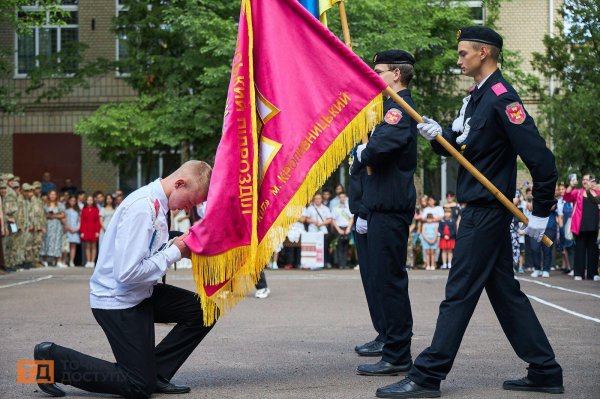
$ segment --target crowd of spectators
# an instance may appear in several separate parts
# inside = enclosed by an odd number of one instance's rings
[[[60,189],[52,182],[50,173],[45,172],[41,181],[21,185],[19,177],[4,173],[0,186],[0,223],[4,261],[0,255],[0,264],[6,270],[34,267],[94,267],[102,237],[115,211],[123,200],[125,194],[120,190],[110,193],[99,191],[91,193],[79,189],[67,178]],[[560,183],[556,189],[557,206],[550,215],[546,234],[555,244],[549,248],[529,238],[524,232],[524,225],[514,216],[511,227],[514,269],[516,273],[530,273],[531,277],[550,277],[550,272],[559,269],[578,280],[587,279],[598,279],[599,242],[600,186],[592,175],[585,174],[580,185],[573,174],[568,184]],[[282,249],[275,254],[269,268],[301,268],[301,235],[305,232],[322,232],[325,242],[325,268],[345,268],[358,267],[354,241],[353,221],[344,187],[339,183],[333,191],[325,188],[316,193],[298,220],[291,228]],[[417,201],[415,215],[410,228],[407,261],[408,268],[431,270],[451,268],[455,242],[460,224],[461,210],[465,205],[457,203],[454,192],[448,192],[442,204],[433,195],[423,195]],[[171,229],[184,232],[203,216],[204,205],[189,214],[184,211],[175,211],[170,215]],[[513,203],[527,216],[531,215],[533,195],[531,186],[525,181],[515,193]],[[182,259],[178,267],[191,267],[191,262]],[[36,215],[35,199],[40,201],[42,210]],[[40,247],[30,244],[39,236]]]

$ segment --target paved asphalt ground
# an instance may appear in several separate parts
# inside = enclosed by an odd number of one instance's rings
[[[353,351],[354,346],[374,338],[358,272],[353,270],[339,271],[267,271],[271,296],[263,301],[250,296],[219,322],[175,376],[174,382],[189,384],[193,392],[179,398],[373,398],[378,387],[395,382],[402,377],[368,377],[355,375],[355,367],[362,362],[376,362],[377,358],[359,358]],[[107,360],[114,360],[107,341],[89,310],[88,289],[89,269],[71,269],[39,269],[0,276],[0,398],[44,398],[35,385],[17,385],[15,366],[17,359],[31,359],[34,343],[52,341]],[[577,282],[554,271],[551,279],[542,280],[520,275],[522,289],[528,294],[564,370],[566,391],[562,398],[600,398],[600,282],[585,281]],[[544,398],[552,395],[509,392],[501,389],[503,379],[524,377],[526,365],[516,357],[502,331],[485,294],[483,294],[467,332],[452,371],[442,386],[442,396],[449,398]],[[413,358],[430,343],[447,276],[445,271],[410,271],[410,292],[414,317]],[[167,282],[193,290],[190,270],[169,271]],[[68,397],[108,397],[89,393],[67,386]],[[157,325],[157,340],[163,337],[171,326]]]

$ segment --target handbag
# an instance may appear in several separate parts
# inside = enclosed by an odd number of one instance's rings
[[[574,239],[572,230],[571,229],[571,222],[573,218],[571,216],[567,221],[564,226],[564,234],[565,240],[571,241]]]

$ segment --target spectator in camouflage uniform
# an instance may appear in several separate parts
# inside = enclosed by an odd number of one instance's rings
[[[32,199],[34,195],[33,190],[33,186],[25,182],[22,187],[23,194],[26,212],[26,227],[24,230],[22,241],[23,249],[23,267],[26,269],[33,267],[36,257],[33,251],[34,219]]]
[[[41,184],[38,180],[32,183],[33,193],[31,199],[31,207],[33,230],[32,249],[31,251],[32,257],[31,261],[35,267],[42,267],[40,253],[44,235],[46,231],[46,225],[47,221],[44,208],[44,203],[41,197]]]
[[[17,195],[10,185],[14,183],[14,175],[10,174],[6,174],[5,176],[7,183],[6,193],[3,204],[4,206],[5,224],[7,227],[7,234],[4,240],[5,244],[4,248],[5,264],[7,270],[14,271],[17,264],[15,258],[14,245],[17,234],[12,231],[11,225],[16,225],[16,217],[18,209]]]
[[[17,195],[17,203],[18,207],[15,219],[16,221],[18,231],[14,239],[13,246],[14,260],[17,269],[24,267],[25,259],[25,252],[27,233],[29,228],[28,211],[28,203],[25,199],[21,190],[19,179],[16,176],[12,186]]]

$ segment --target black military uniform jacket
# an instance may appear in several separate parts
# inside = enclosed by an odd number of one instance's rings
[[[353,150],[353,162],[350,169],[350,183],[348,199],[350,212],[354,215],[356,215],[365,220],[367,219],[368,211],[363,202],[363,189],[367,173],[365,166],[356,160],[355,150]]]
[[[533,214],[540,217],[548,216],[551,208],[556,202],[554,195],[557,173],[554,156],[546,146],[545,141],[540,135],[532,117],[526,112],[521,100],[512,86],[505,81],[499,69],[488,77],[482,86],[474,91],[465,111],[464,125],[468,132],[467,140],[460,145],[456,144],[456,138],[462,133],[452,131],[451,127],[443,131],[444,138],[452,144],[485,176],[508,198],[513,198],[516,188],[516,179],[517,169],[516,158],[518,154],[529,169],[533,179]],[[467,171],[461,166],[458,173],[457,196],[459,202],[482,206],[500,206],[494,196]],[[435,152],[441,155],[450,155],[434,139],[431,144]]]
[[[414,176],[417,160],[417,142],[418,132],[415,121],[407,114],[391,99],[387,99],[384,103],[384,120],[374,130],[366,147],[361,154],[361,164],[371,166],[372,174],[365,177],[363,189],[363,202],[368,211],[402,213],[413,213],[415,208],[416,194],[414,183]],[[410,90],[406,89],[397,93],[413,108],[414,104],[410,95]]]

